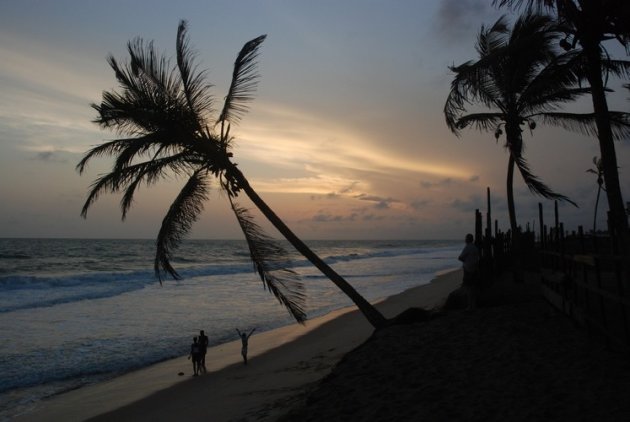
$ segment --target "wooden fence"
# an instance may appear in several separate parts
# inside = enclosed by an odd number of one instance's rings
[[[554,228],[548,230],[542,220],[542,206],[539,204],[540,216],[540,232],[538,250],[543,295],[549,302],[588,330],[592,334],[603,337],[611,348],[630,349],[630,262],[617,252],[615,236],[591,234],[586,236],[580,226],[577,232],[566,234],[563,224],[559,222],[556,203]]]
[[[557,201],[554,207],[554,220],[550,226],[545,225],[542,204],[539,204],[539,230],[528,225],[526,230],[518,233],[519,238],[518,259],[513,261],[512,232],[500,232],[496,219],[492,225],[490,191],[488,187],[485,221],[479,209],[475,210],[475,242],[481,253],[480,270],[484,281],[491,283],[504,271],[517,262],[526,269],[540,272],[542,293],[548,302],[583,326],[592,334],[602,337],[611,348],[620,348],[626,351],[630,350],[630,261],[618,252],[616,238],[607,234],[585,234],[580,226],[576,232],[567,233],[559,217]]]

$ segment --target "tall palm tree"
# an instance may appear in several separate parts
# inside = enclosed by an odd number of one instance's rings
[[[593,233],[596,234],[596,226],[598,209],[598,205],[600,197],[601,191],[606,189],[602,186],[604,185],[602,160],[596,156],[593,158],[593,162],[594,168],[587,169],[586,172],[594,174],[597,176],[597,180],[596,180],[598,187],[596,200],[594,212],[593,225]]]
[[[269,207],[255,191],[233,160],[231,126],[238,122],[247,109],[257,85],[258,77],[256,61],[264,35],[247,42],[237,56],[229,89],[220,113],[213,117],[213,99],[204,72],[197,70],[187,34],[186,22],[181,20],[177,33],[175,66],[156,51],[152,42],[145,43],[140,37],[128,43],[129,61],[121,64],[112,55],[108,59],[121,89],[103,92],[102,103],[91,105],[99,113],[95,121],[102,127],[116,131],[123,136],[90,149],[76,167],[83,174],[89,161],[96,156],[115,156],[112,171],[97,178],[93,184],[82,211],[83,216],[102,193],[123,192],[121,207],[123,220],[131,206],[136,189],[143,184],[152,185],[170,174],[188,179],[163,220],[157,239],[155,271],[160,280],[167,274],[175,278],[180,277],[170,262],[174,251],[200,214],[210,188],[210,177],[216,178],[222,191],[226,194],[247,241],[255,268],[265,285],[300,323],[306,318],[303,309],[304,295],[294,273],[284,267],[285,260],[284,251],[262,232],[247,210],[235,202],[239,193],[244,192],[261,212],[288,241],[347,295],[351,298],[372,325],[377,328],[386,325],[386,319],[347,282],[300,240]]]
[[[628,79],[630,75],[630,61],[610,60],[602,43],[607,40],[616,39],[628,50],[630,49],[630,2],[626,0],[493,0],[493,4],[518,8],[523,6],[528,10],[551,10],[556,12],[559,23],[566,35],[560,42],[565,49],[573,49],[579,44],[583,51],[586,78],[590,85],[604,175],[611,220],[610,225],[620,236],[623,248],[630,254],[630,241],[628,229],[628,221],[621,192],[616,154],[614,143],[614,132],[606,98],[606,81],[610,72]]]
[[[573,75],[565,71],[565,60],[554,53],[554,41],[558,35],[548,17],[542,15],[529,14],[519,17],[510,31],[504,15],[489,28],[481,27],[476,44],[478,60],[450,67],[455,74],[444,109],[447,125],[458,137],[462,129],[470,126],[483,131],[493,131],[497,140],[505,133],[506,147],[509,153],[506,185],[510,225],[515,241],[518,231],[513,192],[513,176],[515,164],[530,191],[549,199],[563,200],[576,205],[565,196],[554,192],[532,173],[523,155],[522,126],[534,131],[537,119],[549,124],[563,125],[578,130],[587,130],[590,117],[554,111],[562,104],[573,100],[588,91],[574,86],[576,81]],[[466,114],[468,104],[478,104],[491,111]]]

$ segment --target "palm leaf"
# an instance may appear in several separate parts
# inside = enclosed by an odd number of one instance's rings
[[[231,206],[247,241],[251,258],[255,269],[264,285],[290,313],[297,322],[302,324],[306,321],[304,288],[299,279],[299,275],[286,267],[288,256],[285,250],[269,237],[262,230],[254,221],[247,209],[240,207],[229,195]]]
[[[630,79],[630,61],[626,60],[623,60],[606,58],[601,61],[602,69],[608,73],[612,74],[617,77],[623,80]]]
[[[111,172],[100,176],[90,185],[90,191],[81,211],[81,215],[85,218],[90,207],[100,196],[103,193],[116,193],[133,185],[137,186],[141,179],[145,178],[148,185],[155,183],[164,173],[168,169],[177,173],[181,173],[188,169],[190,165],[187,161],[187,154],[179,154],[136,164],[122,168],[112,170]],[[129,202],[133,198],[123,199],[123,220],[127,211]]]
[[[177,65],[179,70],[182,86],[184,96],[191,113],[195,115],[200,131],[206,126],[205,122],[206,116],[211,113],[212,103],[212,97],[209,91],[211,85],[205,82],[206,71],[197,72],[194,62],[195,54],[190,47],[187,35],[187,25],[186,21],[182,20],[179,25],[177,33],[176,51],[177,53]]]
[[[480,131],[488,131],[496,129],[499,123],[504,120],[504,115],[501,113],[475,113],[463,116],[457,120],[455,124],[458,129],[463,129],[471,126]]]
[[[159,280],[162,281],[164,273],[169,273],[174,279],[180,279],[179,275],[170,263],[173,251],[177,248],[198,217],[202,210],[204,201],[208,199],[208,192],[209,186],[204,169],[193,173],[172,204],[163,220],[158,236],[156,244],[156,254],[154,266],[155,273]]]
[[[225,98],[224,106],[218,119],[217,123],[234,123],[238,121],[241,115],[247,111],[247,103],[253,99],[253,94],[256,89],[259,76],[257,72],[257,60],[259,47],[266,37],[266,35],[261,35],[245,44],[239,53],[235,62],[233,71],[232,80],[227,96]]]
[[[558,126],[564,129],[596,137],[598,136],[595,113],[578,114],[572,113],[564,113],[558,112],[556,113],[543,113],[542,118],[544,123],[554,126]],[[611,111],[609,112],[610,120],[610,124],[614,140],[630,139],[630,113]]]
[[[515,154],[511,153],[523,179],[530,191],[547,199],[559,200],[561,201],[568,202],[578,208],[577,204],[564,195],[556,193],[552,190],[536,176],[532,173],[526,160],[521,154]]]

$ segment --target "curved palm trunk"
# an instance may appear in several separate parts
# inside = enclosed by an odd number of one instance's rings
[[[620,187],[616,154],[609,117],[609,112],[602,77],[601,57],[596,44],[584,42],[583,47],[586,53],[588,61],[588,78],[592,92],[592,99],[596,120],[606,191],[611,218],[610,225],[618,235],[621,242],[620,246],[622,253],[627,252],[628,222]]]
[[[302,241],[297,237],[253,189],[238,168],[232,164],[230,172],[238,182],[239,188],[243,189],[247,195],[265,216],[274,226],[294,247],[349,297],[357,306],[374,328],[381,328],[387,325],[387,319],[371,304],[364,298],[341,276],[337,273],[317,255]]]

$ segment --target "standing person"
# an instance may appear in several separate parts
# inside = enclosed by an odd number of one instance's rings
[[[201,348],[200,365],[199,371],[203,370],[204,373],[208,372],[207,371],[205,363],[206,354],[209,341],[208,337],[205,335],[204,330],[200,330],[199,339],[199,344]]]
[[[252,329],[250,333],[249,334],[241,333],[239,329],[237,328],[236,330],[241,339],[242,343],[242,346],[241,353],[244,360],[244,364],[247,365],[247,361],[248,343],[249,337],[252,335],[256,328]]]
[[[193,359],[192,360],[194,376],[198,376],[198,373],[200,369],[201,350],[201,346],[198,342],[198,338],[195,336],[191,345],[190,353],[188,357],[189,360]]]
[[[463,287],[467,290],[468,300],[468,310],[476,308],[479,288],[479,283],[478,270],[480,257],[478,249],[473,243],[474,239],[473,235],[469,233],[466,235],[465,240],[466,244],[459,256],[458,259],[463,262],[463,270],[464,274],[463,279]]]

